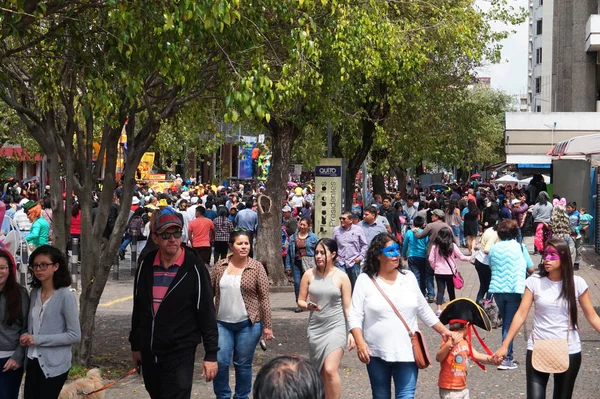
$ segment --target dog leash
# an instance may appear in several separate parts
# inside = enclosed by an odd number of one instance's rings
[[[113,386],[118,382],[137,372],[139,367],[135,367],[128,371],[119,378],[116,380],[109,383],[98,389],[88,393],[89,392],[82,391],[78,391],[79,394],[85,396],[89,396],[96,393],[103,391]]]

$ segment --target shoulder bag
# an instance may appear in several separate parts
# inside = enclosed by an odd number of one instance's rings
[[[431,361],[424,339],[420,331],[412,331],[393,303],[377,283],[374,277],[371,276],[370,279],[388,303],[392,308],[394,312],[401,321],[408,332],[411,341],[415,362],[418,369],[425,369],[431,365]]]
[[[464,284],[464,280],[462,276],[458,270],[452,267],[447,258],[446,257],[446,261],[453,275],[453,280],[454,288],[458,289],[459,290],[463,288]]]
[[[567,339],[554,339],[534,340],[533,329],[532,330],[531,337],[534,344],[532,355],[532,365],[537,371],[547,373],[562,373],[568,370],[570,361],[569,362],[568,340],[571,325],[569,316],[569,321],[567,331]]]

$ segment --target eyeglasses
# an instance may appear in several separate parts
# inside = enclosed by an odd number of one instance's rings
[[[345,217],[340,217],[339,220],[342,221],[347,220],[347,218]]]
[[[157,234],[161,239],[166,240],[170,239],[172,237],[177,238],[181,238],[182,236],[182,231],[177,231],[171,233],[165,232],[158,234],[157,232]]]
[[[43,271],[44,271],[50,266],[54,265],[54,263],[42,263],[34,264],[36,263],[32,264],[31,264],[29,268],[30,270],[34,271],[37,269]]]
[[[4,272],[9,270],[9,267],[7,266],[0,266],[0,271],[3,271]]]

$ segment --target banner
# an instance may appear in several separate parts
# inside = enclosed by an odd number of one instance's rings
[[[146,180],[150,179],[150,176],[152,169],[155,157],[155,152],[146,152],[142,157],[137,169],[136,179],[141,180]]]
[[[314,200],[315,206],[315,233],[319,239],[331,237],[335,228],[340,225],[339,220],[342,209],[343,167],[343,159],[339,158],[326,158],[321,160],[320,165],[315,168],[315,196]]]

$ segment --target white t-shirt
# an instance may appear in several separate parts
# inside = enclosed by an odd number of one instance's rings
[[[563,298],[559,298],[562,288],[562,281],[555,282],[545,277],[535,274],[526,280],[526,288],[532,292],[534,297],[534,307],[533,334],[535,339],[563,339],[567,338],[567,330],[569,323],[569,318],[567,301]],[[571,327],[568,339],[569,354],[572,354],[581,352],[581,346],[579,333]],[[577,306],[579,306],[579,297],[589,288],[584,279],[579,276],[574,276]],[[533,350],[533,341],[530,334],[528,341],[527,350]]]
[[[291,199],[292,206],[295,208],[302,207],[303,205],[304,199],[302,196],[294,195]]]
[[[391,307],[370,279],[367,274],[363,273],[358,276],[352,297],[352,304],[349,317],[349,329],[360,328],[373,356],[389,362],[414,362],[414,357],[410,338],[406,329]],[[423,296],[413,273],[405,270],[405,274],[399,273],[393,286],[376,277],[376,281],[394,304],[409,326],[414,331],[418,330],[417,315],[429,328],[439,321]]]
[[[244,321],[249,318],[241,292],[241,281],[242,275],[229,275],[225,269],[225,271],[219,283],[220,289],[220,302],[217,320],[229,323],[236,323]]]

